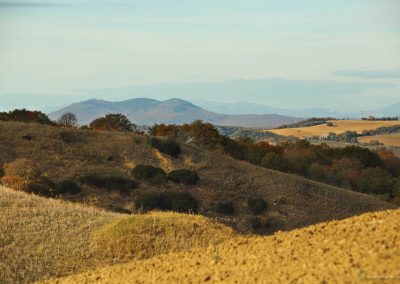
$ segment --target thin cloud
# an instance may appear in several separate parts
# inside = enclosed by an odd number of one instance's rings
[[[0,7],[5,8],[26,8],[45,7],[53,7],[66,6],[70,6],[69,4],[59,3],[54,3],[34,2],[1,2],[0,0]]]
[[[353,77],[371,79],[387,79],[400,78],[400,69],[392,69],[390,70],[376,70],[372,71],[352,70],[341,70],[334,72],[335,77],[336,76],[347,77]]]

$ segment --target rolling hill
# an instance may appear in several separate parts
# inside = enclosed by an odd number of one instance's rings
[[[368,136],[360,137],[358,140],[363,143],[368,143],[372,141],[378,141],[383,144],[386,145],[391,146],[400,147],[400,134],[388,134],[384,135],[380,135]]]
[[[208,111],[189,102],[179,99],[171,99],[164,101],[160,101],[142,98],[128,100],[119,102],[111,102],[100,100],[89,100],[73,104],[51,113],[49,115],[52,119],[56,119],[66,112],[71,112],[77,115],[80,124],[87,124],[96,118],[103,116],[110,113],[119,113],[126,114],[130,120],[139,125],[152,125],[156,123],[178,124],[185,123],[189,123],[195,120],[201,120],[212,123],[216,125],[233,126],[270,128],[276,127],[283,124],[292,123],[299,120],[299,118],[272,114],[265,114],[255,115],[251,114],[233,115],[221,114]]]
[[[4,151],[0,152],[0,165],[16,161],[25,166],[33,163],[49,179],[57,183],[66,180],[76,181],[81,187],[83,192],[75,195],[67,194],[60,195],[63,199],[75,202],[79,202],[111,210],[132,210],[133,204],[140,193],[147,192],[172,191],[189,193],[199,201],[198,213],[224,222],[240,232],[252,232],[252,219],[255,215],[248,209],[247,200],[252,197],[259,197],[265,200],[268,206],[267,212],[261,214],[269,221],[263,232],[270,233],[279,230],[288,230],[328,220],[344,218],[369,211],[394,208],[395,206],[366,195],[338,188],[293,175],[266,169],[227,156],[218,151],[207,151],[192,145],[181,144],[182,153],[176,158],[163,154],[151,147],[147,136],[131,133],[102,132],[59,128],[34,124],[0,122],[0,140]],[[165,185],[159,186],[144,182],[138,182],[138,187],[127,192],[122,192],[100,188],[82,182],[81,178],[90,175],[132,178],[131,171],[138,163],[160,167],[166,172],[178,169],[195,169],[200,177],[198,184],[191,186],[169,182]],[[235,212],[231,215],[219,214],[215,209],[215,202],[233,202]]]
[[[398,280],[398,256],[400,252],[400,245],[397,232],[400,228],[400,210],[393,210],[366,214],[340,221],[328,222],[289,232],[280,232],[272,236],[246,238],[240,237],[213,247],[186,252],[161,255],[151,259],[106,267],[82,274],[44,282],[61,284],[76,283],[199,283],[204,282],[219,283],[352,283]]]
[[[219,152],[204,150],[193,145],[181,144],[182,152],[177,158],[160,153],[149,145],[149,136],[131,133],[92,131],[76,129],[67,129],[30,123],[0,122],[0,140],[2,144],[0,159],[6,174],[2,179],[14,177],[17,181],[21,171],[30,175],[40,171],[43,177],[57,183],[64,181],[75,181],[83,190],[77,194],[63,193],[56,196],[59,200],[48,199],[6,188],[0,187],[0,250],[2,257],[0,261],[0,277],[7,283],[21,283],[71,275],[109,265],[133,260],[155,257],[162,254],[211,247],[236,238],[235,234],[271,234],[281,230],[287,231],[327,221],[347,218],[366,212],[398,208],[393,205],[364,194],[349,191],[296,176],[262,168],[234,159]],[[92,174],[132,178],[131,171],[138,163],[157,166],[168,172],[178,169],[197,170],[200,180],[195,186],[168,182],[162,186],[136,180],[137,186],[127,191],[111,190],[84,183],[81,178]],[[168,192],[191,194],[199,202],[198,215],[190,215],[170,213],[156,213],[140,214],[141,210],[134,209],[134,204],[141,193]],[[266,210],[256,215],[248,206],[247,200],[256,197],[263,199],[267,204]],[[230,215],[215,211],[215,202],[231,202],[235,210]],[[266,249],[264,253],[269,253],[270,245],[240,248],[251,251]],[[261,228],[253,229],[255,218],[260,221]],[[8,171],[11,162],[18,166],[12,173]],[[247,237],[242,237],[235,246],[247,241]],[[109,211],[128,212],[134,215],[118,214]],[[254,238],[254,245],[261,239]]]
[[[1,254],[0,263],[0,283],[29,283],[39,280],[73,274],[109,264],[114,264],[133,259],[143,259],[163,253],[175,251],[185,251],[190,249],[215,245],[235,237],[231,229],[199,215],[190,215],[158,212],[130,217],[127,215],[108,212],[94,208],[68,202],[40,197],[17,191],[0,186],[0,250]],[[113,252],[111,244],[116,244],[123,255]],[[153,237],[157,231],[157,238],[156,242]]]

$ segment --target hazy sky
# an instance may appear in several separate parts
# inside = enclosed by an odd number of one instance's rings
[[[219,82],[241,79],[249,80],[279,78],[301,83],[297,93],[292,83],[289,90],[297,100],[287,100],[287,107],[317,106],[326,93],[343,98],[341,84],[358,86],[364,84],[364,88],[355,88],[354,92],[346,93],[346,103],[342,100],[330,100],[331,107],[359,108],[359,104],[366,108],[400,102],[400,0],[125,0],[36,0],[0,0],[0,109],[12,107],[45,107],[63,104],[95,96],[92,90],[86,94],[84,90],[114,89],[116,93],[119,87],[164,83],[178,83]],[[190,88],[185,98],[225,101],[247,100],[277,106],[285,104],[271,93],[266,92],[264,97],[243,93],[242,98],[230,97],[229,93],[195,94],[190,98]],[[112,100],[134,97],[142,97],[140,93],[122,94],[99,92],[100,98]],[[311,84],[313,93],[304,100],[298,98],[307,92]]]

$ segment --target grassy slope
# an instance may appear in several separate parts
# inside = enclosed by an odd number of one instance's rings
[[[371,281],[371,277],[398,277],[400,242],[398,235],[400,228],[400,210],[367,213],[367,214],[340,221],[319,224],[289,232],[281,232],[269,237],[238,238],[218,246],[189,252],[169,254],[142,261],[133,262],[121,265],[111,266],[87,273],[49,282],[47,283],[194,283],[207,282],[242,283],[357,283],[365,281]]]
[[[388,135],[383,135],[367,136],[358,138],[359,142],[367,143],[371,141],[376,141],[376,140],[385,145],[392,146],[400,147],[400,134],[386,134]]]
[[[142,163],[163,167],[166,171],[182,168],[189,168],[197,170],[201,178],[200,183],[193,187],[182,186],[170,182],[165,188],[156,188],[144,183],[137,189],[126,195],[85,186],[82,194],[75,196],[63,196],[68,200],[81,202],[105,208],[125,207],[130,208],[139,191],[166,190],[188,191],[201,201],[200,213],[226,223],[242,232],[250,232],[249,219],[252,215],[246,205],[247,197],[260,196],[267,201],[269,209],[265,215],[270,225],[267,231],[288,230],[328,220],[344,218],[369,211],[394,208],[394,206],[367,196],[315,182],[299,177],[257,167],[245,162],[241,162],[216,152],[205,151],[189,146],[184,146],[182,155],[177,159],[164,156],[152,149],[147,142],[147,137],[131,134],[69,130],[30,124],[0,122],[0,140],[4,149],[0,153],[0,164],[12,161],[17,158],[29,158],[41,163],[45,172],[51,179],[58,180],[65,178],[72,178],[78,180],[83,173],[93,171],[114,172],[127,176],[134,165]],[[215,213],[212,204],[217,200],[233,200],[237,212],[232,217]],[[28,134],[33,137],[31,142],[20,138]],[[109,157],[114,158],[110,162]]]
[[[201,216],[159,212],[150,214],[130,216],[112,213],[63,201],[43,198],[5,188],[0,186],[0,283],[25,283],[52,277],[59,277],[85,271],[100,266],[117,263],[134,259],[141,259],[169,252],[174,252],[215,245],[233,237],[234,234],[230,228],[213,222]]]
[[[389,126],[400,125],[399,121],[372,121],[350,120],[336,120],[331,122],[333,122],[335,126],[330,127],[325,124],[316,126],[295,128],[268,130],[269,131],[280,135],[289,136],[305,137],[318,136],[332,132],[338,134],[344,133],[346,131],[355,131],[360,134],[364,130],[373,130],[380,127],[385,126]]]

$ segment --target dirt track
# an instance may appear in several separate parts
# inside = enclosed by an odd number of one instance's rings
[[[169,254],[150,259],[106,268],[56,281],[56,283],[188,283],[211,282],[247,283],[358,283],[366,281],[370,283],[400,283],[400,209],[366,214],[341,221],[336,221],[320,224],[289,232],[281,232],[269,237],[240,238],[217,247],[190,252]],[[373,277],[387,278],[384,282]]]

